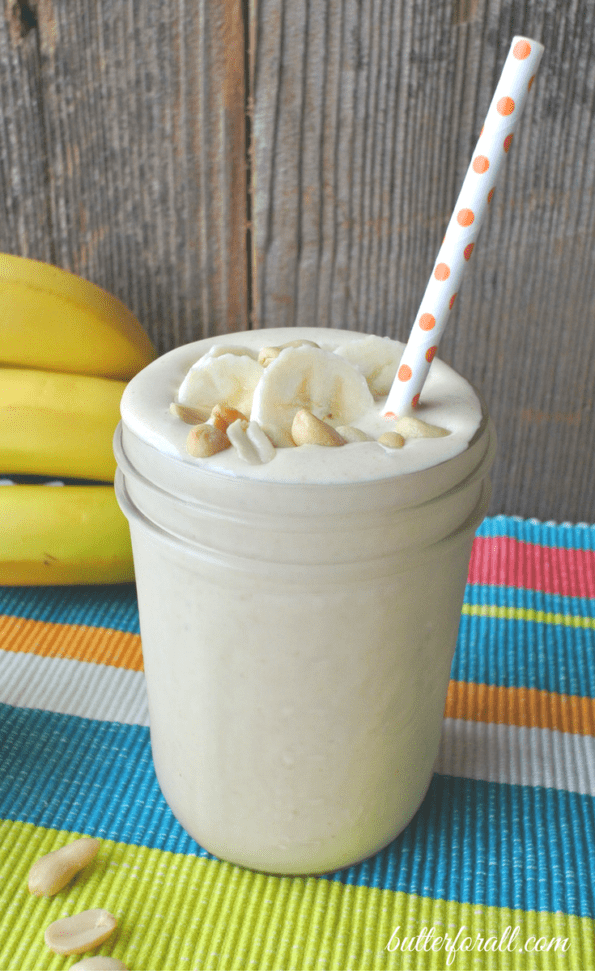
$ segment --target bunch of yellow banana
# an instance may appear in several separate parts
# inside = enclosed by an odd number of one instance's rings
[[[116,502],[113,486],[115,467],[111,441],[119,418],[119,403],[126,382],[155,357],[155,351],[137,319],[119,300],[89,282],[51,265],[0,253],[0,477],[25,476],[81,480],[57,487],[44,484],[3,485],[0,489],[0,584],[74,584],[119,582],[134,579],[128,525]]]

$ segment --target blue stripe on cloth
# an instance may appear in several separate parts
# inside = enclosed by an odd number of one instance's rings
[[[176,821],[163,798],[154,773],[148,727],[93,720],[0,704],[0,818],[30,822],[39,826],[85,833],[107,839],[182,853],[206,855]]]
[[[135,584],[118,584],[106,586],[99,585],[74,587],[0,587],[0,614],[56,623],[103,627],[139,634],[139,628]],[[536,520],[522,520],[515,517],[497,516],[487,518],[478,529],[478,535],[492,537],[507,536],[522,541],[566,548],[595,549],[595,526],[543,523]],[[584,613],[580,600],[575,610],[564,609],[560,612]],[[559,598],[565,601],[579,598]]]
[[[331,880],[477,904],[573,914],[595,918],[595,799],[575,793],[435,776],[422,807],[407,829],[386,849],[369,860],[328,876]],[[159,791],[151,759],[148,729],[0,705],[0,817],[180,853],[208,856],[177,823]]]
[[[552,692],[595,698],[595,630],[584,628],[462,614],[457,644],[451,671],[451,679],[508,687],[525,687]]]
[[[568,617],[588,618],[595,621],[595,598],[572,596],[567,596],[555,593],[547,593],[542,591],[524,587],[474,584],[467,584],[464,597],[464,603],[468,605],[491,606],[540,611],[553,615],[558,614]]]
[[[0,614],[56,623],[103,627],[133,633],[139,633],[138,609],[134,584],[120,584],[111,586],[49,587],[0,587]],[[576,616],[595,617],[595,599],[565,596],[524,588],[495,585],[467,584],[464,602],[475,604],[493,604],[542,610],[548,613],[558,613]]]
[[[131,583],[113,585],[38,587],[0,587],[0,614],[47,622],[109,628],[130,633],[139,634],[138,610],[135,585]]]
[[[390,889],[428,897],[484,905],[543,911],[549,910],[595,917],[593,890],[595,875],[595,807],[593,798],[550,789],[515,786],[435,775],[425,800],[411,823],[389,847],[369,860],[333,876],[343,882]]]
[[[542,522],[534,519],[522,519],[515,517],[501,515],[492,517],[487,517],[478,528],[477,535],[484,537],[508,537],[519,541],[533,544],[571,549],[595,550],[595,525],[581,523],[577,524],[565,523]]]

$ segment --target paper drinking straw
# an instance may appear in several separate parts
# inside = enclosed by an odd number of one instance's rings
[[[471,256],[479,230],[492,197],[503,162],[510,148],[515,130],[544,51],[542,44],[528,38],[515,35],[451,218],[384,409],[384,417],[391,418],[408,413],[417,406],[422,388],[456,297],[464,271]]]

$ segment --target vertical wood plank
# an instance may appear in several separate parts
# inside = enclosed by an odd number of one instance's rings
[[[54,236],[49,212],[47,190],[46,135],[44,126],[39,54],[34,15],[28,20],[10,0],[5,0],[0,26],[0,249],[51,262],[54,255]]]
[[[543,41],[547,51],[512,150],[441,346],[441,355],[481,389],[496,420],[500,439],[492,509],[549,518],[556,508],[567,518],[595,517],[595,501],[584,484],[595,476],[595,457],[580,445],[594,434],[591,362],[595,354],[595,332],[583,323],[593,318],[594,192],[595,3],[575,0],[562,5],[553,0],[476,0],[472,3],[333,0],[263,0],[258,9],[254,97],[255,165],[254,245],[258,273],[257,326],[312,323],[407,337],[514,33],[523,33]]]
[[[221,4],[181,0],[175,5],[154,2],[113,4],[103,0],[90,4],[84,0],[67,4],[40,0],[37,9],[45,146],[49,202],[55,263],[91,279],[120,296],[136,312],[160,350],[209,334],[247,327],[246,174],[244,63],[245,40],[241,0],[228,0]]]
[[[477,246],[477,260],[461,290],[456,327],[446,335],[441,353],[481,387],[496,417],[500,442],[499,457],[494,470],[494,508],[502,508],[513,493],[517,507],[541,518],[593,518],[595,503],[585,485],[595,473],[593,458],[583,446],[593,435],[592,362],[595,350],[593,334],[581,322],[592,318],[594,307],[593,276],[595,170],[593,164],[595,65],[593,6],[578,2],[511,5],[484,3],[482,35],[491,40],[496,53],[494,72],[496,78],[507,50],[503,41],[516,32],[537,37],[547,46],[540,73],[512,149],[503,180],[495,194],[492,212]]]
[[[264,315],[269,326],[287,326],[293,324],[300,225],[299,210],[299,170],[301,132],[303,121],[303,62],[306,51],[307,0],[298,0],[288,5],[280,5],[274,0],[259,0],[254,12],[257,18],[254,87],[255,109],[253,127],[255,179],[255,190],[253,224],[256,249],[256,290],[259,302],[254,322],[260,327]]]

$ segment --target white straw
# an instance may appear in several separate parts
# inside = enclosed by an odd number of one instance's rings
[[[388,418],[408,414],[416,405],[446,324],[496,184],[544,50],[541,44],[529,38],[514,36],[512,43],[443,241],[385,406],[384,416]]]

